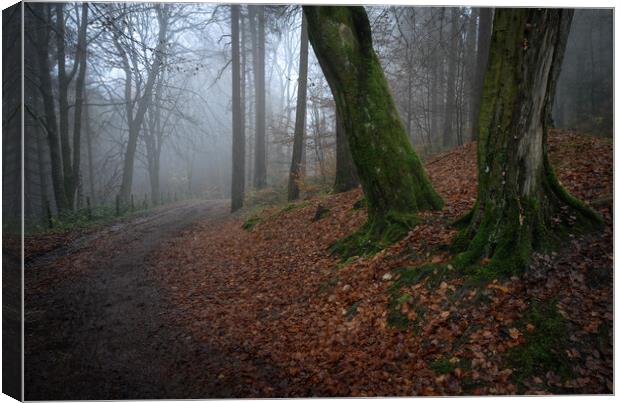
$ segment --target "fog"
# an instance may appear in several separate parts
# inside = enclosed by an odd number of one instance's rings
[[[233,159],[233,50],[231,44],[231,6],[222,4],[122,3],[27,3],[25,22],[25,211],[27,227],[43,226],[61,211],[58,186],[64,183],[68,211],[99,207],[136,210],[189,198],[230,199]],[[372,24],[374,44],[411,142],[423,158],[471,141],[475,136],[477,78],[485,66],[478,61],[485,34],[480,8],[394,7],[366,7]],[[299,75],[302,15],[300,6],[243,6],[239,7],[241,124],[244,140],[244,198],[251,198],[258,192],[286,187],[291,165]],[[554,119],[556,126],[604,136],[612,136],[613,30],[612,10],[582,10],[576,10],[555,100]],[[309,52],[303,153],[304,179],[308,186],[332,185],[336,168],[336,140],[335,103],[311,47]],[[265,123],[266,187],[256,187],[257,123],[262,118]],[[256,83],[259,48],[264,52],[264,115],[257,120]],[[264,12],[264,46],[259,31],[257,12]],[[82,63],[85,67],[83,84],[79,83]],[[73,186],[65,183],[73,176]],[[80,61],[84,52],[86,63]]]

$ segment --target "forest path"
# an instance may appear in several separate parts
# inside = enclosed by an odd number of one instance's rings
[[[186,351],[181,331],[162,321],[162,314],[169,308],[160,290],[150,274],[149,254],[165,242],[204,218],[217,219],[228,214],[229,201],[190,201],[163,207],[149,213],[102,228],[74,241],[68,245],[27,262],[25,274],[26,297],[25,360],[25,399],[30,400],[85,400],[181,397],[178,391],[184,387],[169,370],[171,360],[178,361],[191,356],[194,352]]]

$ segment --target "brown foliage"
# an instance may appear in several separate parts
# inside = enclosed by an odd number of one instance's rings
[[[360,190],[312,199],[298,209],[264,211],[263,218],[250,232],[242,229],[239,217],[206,219],[161,249],[156,258],[156,275],[174,307],[165,317],[188,332],[197,349],[207,346],[229,359],[178,364],[178,370],[185,372],[189,383],[214,383],[240,397],[301,396],[362,396],[548,393],[559,390],[587,393],[611,393],[613,355],[609,340],[600,341],[602,324],[612,329],[612,240],[610,207],[599,207],[607,225],[603,233],[573,239],[567,249],[548,254],[536,254],[525,277],[494,280],[481,287],[465,289],[463,276],[449,276],[433,286],[427,280],[401,288],[412,297],[400,302],[396,308],[412,322],[419,318],[418,325],[400,329],[387,325],[390,312],[390,288],[398,278],[392,269],[450,262],[452,256],[447,251],[455,232],[448,224],[473,206],[476,195],[475,144],[468,144],[432,159],[426,165],[432,182],[447,204],[442,211],[421,213],[424,220],[405,239],[371,257],[354,258],[342,264],[326,251],[331,243],[357,229],[365,220],[365,211],[351,208],[362,195]],[[509,367],[504,354],[512,347],[526,343],[537,327],[522,320],[532,300],[555,299],[557,308],[568,324],[570,342],[565,353],[571,360],[574,377],[564,380],[552,371],[523,381],[524,390],[519,390],[512,374],[520,368]],[[553,133],[550,137],[550,152],[561,182],[578,197],[590,202],[611,195],[613,160],[610,141],[568,133]],[[318,205],[330,211],[323,218],[313,221]]]

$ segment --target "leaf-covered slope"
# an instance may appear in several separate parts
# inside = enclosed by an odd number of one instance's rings
[[[613,256],[610,203],[613,162],[611,141],[568,133],[552,133],[550,151],[562,183],[578,197],[594,203],[606,222],[605,232],[571,240],[564,250],[535,256],[524,278],[494,279],[482,267],[466,276],[451,267],[450,243],[456,232],[448,224],[470,208],[475,200],[475,146],[470,144],[433,158],[425,164],[432,182],[447,204],[442,211],[421,213],[424,220],[405,239],[371,257],[354,257],[343,263],[327,252],[330,244],[355,230],[365,220],[365,211],[354,207],[362,195],[359,190],[316,198],[284,209],[274,208],[261,214],[250,229],[242,229],[243,219],[232,217],[206,220],[160,250],[156,273],[174,308],[165,316],[186,331],[197,349],[207,348],[215,352],[213,360],[179,364],[178,370],[186,373],[189,385],[209,385],[208,390],[226,390],[236,397],[300,396],[351,396],[573,393],[612,393],[612,284]]]

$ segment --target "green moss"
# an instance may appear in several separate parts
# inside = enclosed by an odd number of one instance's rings
[[[360,305],[362,301],[361,300],[353,303],[346,311],[345,316],[346,320],[351,320],[357,313],[358,308]]]
[[[257,216],[253,216],[247,220],[242,224],[242,228],[247,231],[251,231],[256,225],[262,221],[261,217]]]
[[[506,352],[506,361],[515,371],[512,376],[519,383],[534,376],[544,377],[548,371],[553,371],[565,380],[573,376],[571,365],[568,357],[565,353],[567,334],[566,322],[557,309],[554,301],[548,301],[543,303],[533,302],[524,316],[521,325],[531,324],[535,326],[535,330],[531,333],[524,331],[526,339],[524,343],[514,347]]]
[[[358,210],[367,207],[367,203],[365,198],[363,197],[362,197],[355,202],[352,207],[354,210]]]
[[[548,159],[546,145],[546,124],[542,118],[538,129],[542,130],[542,138],[534,138],[543,143],[532,148],[541,153],[535,167],[527,168],[516,150],[528,145],[517,122],[526,118],[520,105],[538,89],[528,88],[533,71],[527,66],[524,38],[538,34],[525,29],[525,22],[542,16],[523,9],[505,9],[494,17],[493,38],[484,85],[479,122],[479,135],[477,151],[479,185],[476,204],[471,212],[454,224],[463,228],[453,241],[453,250],[460,252],[455,261],[455,266],[464,267],[491,259],[485,265],[503,275],[520,274],[527,268],[533,250],[550,250],[557,247],[569,233],[581,233],[600,225],[601,220],[595,212],[569,194],[559,183]],[[544,109],[541,113],[544,118],[548,111]],[[541,46],[532,42],[532,47]]]
[[[307,201],[309,200],[298,203],[289,203],[288,205],[281,209],[281,213],[292,211],[294,210],[303,208],[309,205],[310,201]]]
[[[452,245],[452,251],[459,252],[454,260],[455,267],[464,268],[471,265],[478,265],[482,258],[487,258],[491,259],[485,265],[488,270],[496,271],[497,276],[521,275],[528,266],[533,251],[552,251],[564,245],[570,234],[582,234],[598,227],[597,220],[585,216],[575,217],[576,221],[572,223],[564,219],[557,219],[557,215],[564,210],[541,206],[540,200],[532,198],[521,198],[506,201],[494,209],[489,209],[484,212],[475,212],[471,214],[481,214],[482,218],[461,230],[454,239]]]
[[[447,374],[453,371],[456,367],[455,365],[451,363],[448,359],[444,358],[436,360],[430,364],[430,368],[438,374]]]
[[[427,312],[426,307],[422,305],[418,306],[413,306],[409,309],[414,309],[416,313],[415,319],[411,320],[401,312],[402,305],[397,303],[394,299],[389,303],[387,322],[388,326],[403,330],[410,328],[410,329],[417,330],[421,321],[423,320]]]
[[[413,214],[404,214],[391,211],[387,213],[384,219],[369,219],[361,228],[350,235],[336,242],[330,246],[330,251],[340,256],[344,259],[354,256],[369,256],[374,254],[405,237],[411,229],[421,221],[417,215]]]
[[[441,264],[424,264],[424,265],[413,267],[398,268],[393,271],[397,274],[397,279],[393,284],[390,289],[393,292],[397,291],[404,287],[417,284],[425,280],[425,288],[432,290],[438,287],[442,282],[454,278],[460,274],[449,266]]]
[[[396,276],[396,279],[389,289],[390,297],[388,319],[388,325],[394,327],[401,329],[412,328],[416,329],[428,310],[422,305],[418,306],[414,304],[414,297],[408,293],[400,293],[402,288],[419,283],[426,278],[426,288],[437,287],[445,277],[448,270],[446,266],[438,265],[425,265],[417,267],[410,267],[398,268],[393,271]],[[409,320],[409,318],[401,312],[401,307],[405,304],[412,305],[411,309],[414,309],[416,313],[414,320]]]
[[[412,295],[406,293],[402,295],[395,301],[399,304],[409,303],[409,302],[413,301],[413,299]]]
[[[426,209],[441,209],[443,202],[433,188],[419,159],[412,147],[396,108],[380,63],[373,49],[370,25],[363,7],[338,7],[304,6],[304,11],[307,18],[309,37],[326,78],[332,89],[339,114],[343,117],[343,124],[352,155],[368,206],[368,222],[360,230],[335,244],[332,249],[344,257],[356,255],[369,255],[402,238],[419,221],[415,215],[418,211]]]

